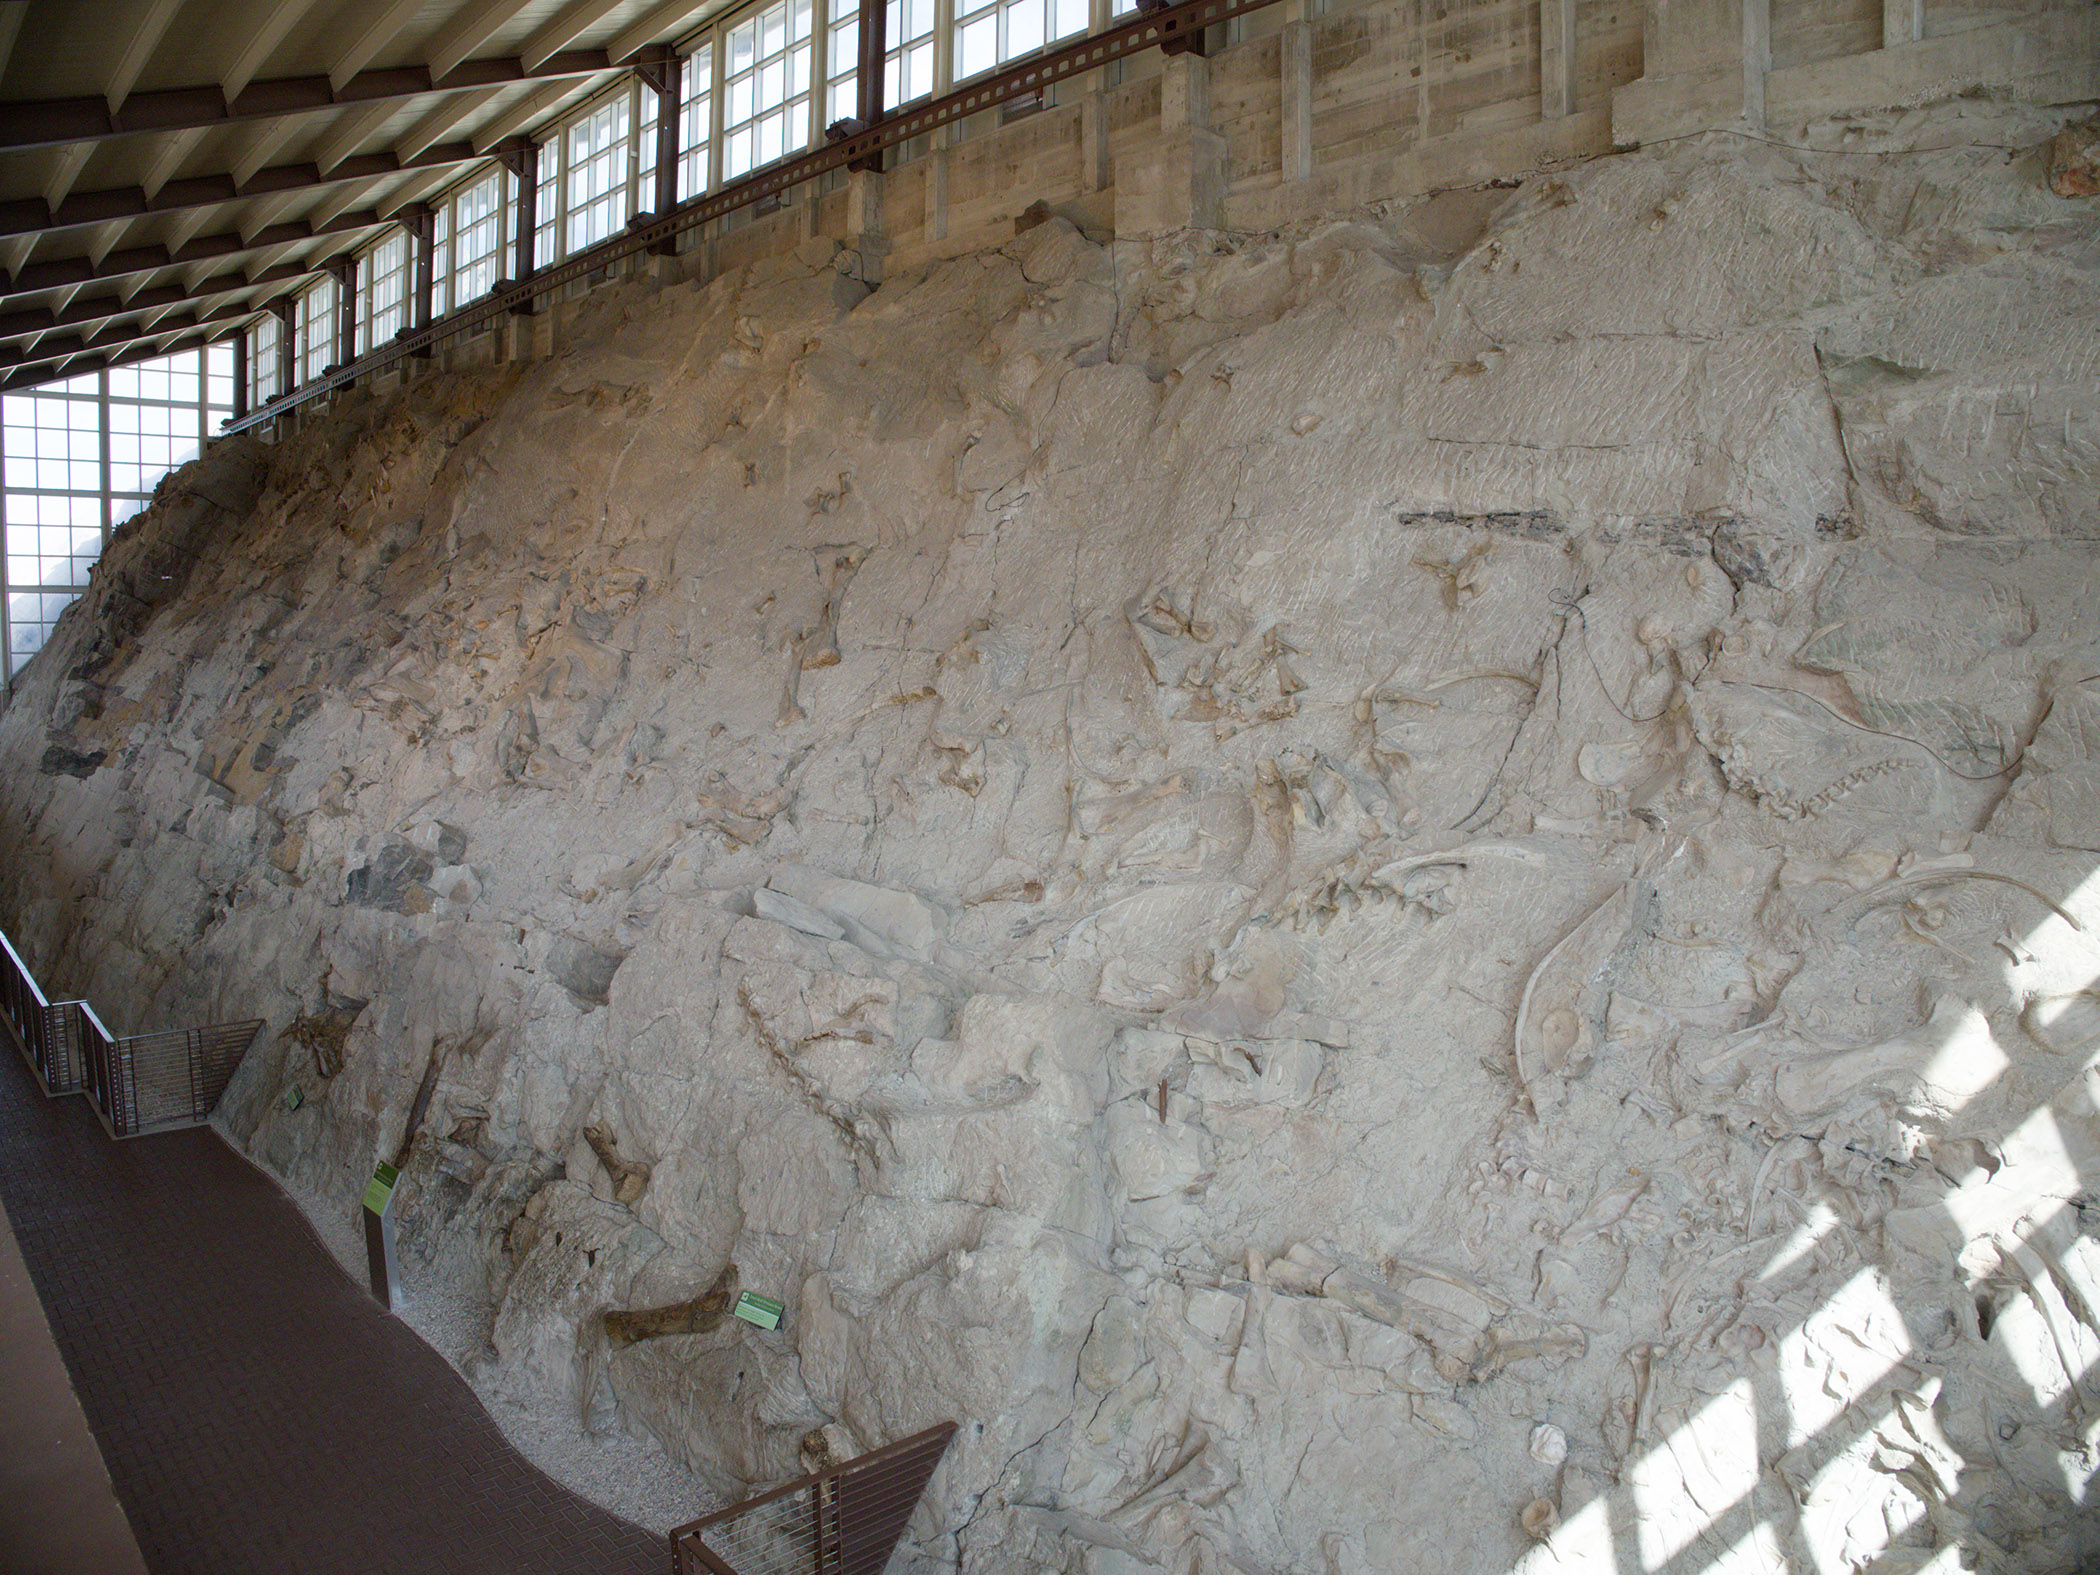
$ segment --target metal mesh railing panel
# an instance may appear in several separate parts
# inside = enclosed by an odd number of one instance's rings
[[[671,1532],[671,1541],[677,1575],[881,1575],[956,1429],[946,1423]]]
[[[127,1137],[172,1126],[197,1124],[207,1119],[263,1023],[255,1020],[115,1038],[97,1023],[84,1035],[90,1063],[99,1069],[89,1077],[90,1090],[113,1135]]]
[[[86,1001],[50,1002],[7,937],[0,933],[0,1012],[48,1094],[87,1093],[111,1136],[126,1137],[166,1127],[196,1124],[207,1120],[264,1023],[261,1019],[121,1037],[111,1034]]]
[[[78,1036],[75,1027],[74,1002],[49,1003],[44,1010],[44,1056],[43,1077],[47,1093],[55,1096],[79,1092],[84,1089],[84,1065]]]
[[[80,1052],[83,1071],[83,1087],[112,1136],[125,1136],[134,1130],[128,1059],[122,1054],[120,1041],[108,1032],[86,1001],[71,1002],[72,1020],[71,1029]]]
[[[69,1088],[54,1087],[50,1005],[16,950],[0,935],[0,1010],[24,1055],[48,1093],[68,1092]]]

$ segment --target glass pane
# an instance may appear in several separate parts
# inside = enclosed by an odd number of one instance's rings
[[[1008,24],[1006,46],[1002,58],[1011,59],[1039,49],[1043,42],[1043,18],[1040,0],[1023,0],[1022,4],[1009,7],[1006,14]]]
[[[997,63],[997,25],[995,16],[987,15],[968,24],[961,30],[957,69],[959,77],[970,77],[992,69]]]

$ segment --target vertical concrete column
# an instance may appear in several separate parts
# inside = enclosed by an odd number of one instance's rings
[[[1281,140],[1281,174],[1286,181],[1308,179],[1313,171],[1312,134],[1312,94],[1313,80],[1310,24],[1306,17],[1304,0],[1293,0],[1286,10],[1286,19],[1280,37]]]
[[[1576,0],[1541,0],[1541,118],[1545,120],[1563,119],[1575,110],[1575,40]]]
[[[1188,129],[1209,129],[1209,64],[1206,57],[1188,52],[1164,59],[1161,80],[1160,126],[1162,135],[1171,136]]]
[[[925,160],[925,203],[924,234],[929,241],[946,239],[948,224],[949,127],[943,126],[932,132],[932,146]]]
[[[878,171],[854,168],[848,173],[846,195],[846,246],[859,255],[858,276],[871,287],[881,282],[890,245],[884,223],[884,184],[887,176]]]
[[[1133,155],[1128,167],[1117,166],[1115,226],[1117,234],[1157,234],[1188,227],[1213,228],[1219,225],[1224,192],[1225,140],[1210,129],[1210,61],[1192,50],[1163,60],[1159,133],[1150,146]]]
[[[1114,182],[1113,149],[1108,97],[1096,80],[1079,101],[1080,172],[1078,186],[1082,194],[1107,190]]]
[[[1764,128],[1766,83],[1771,67],[1771,0],[1650,0],[1645,10],[1642,77],[1611,92],[1613,141],[1620,145],[1654,142],[1720,127]]]
[[[1742,88],[1744,118],[1754,130],[1762,131],[1766,125],[1765,106],[1766,81],[1771,68],[1770,0],[1742,0]]]
[[[1922,40],[1925,36],[1924,0],[1883,0],[1883,48],[1891,48]]]

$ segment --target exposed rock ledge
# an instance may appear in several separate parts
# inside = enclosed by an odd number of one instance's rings
[[[2039,148],[2072,119],[1967,106],[1852,130],[1854,157],[1711,139],[1280,235],[1092,245],[1059,221],[866,296],[816,251],[694,290],[604,292],[577,347],[550,362],[362,399],[275,451],[235,440],[179,475],[117,543],[0,720],[3,917],[47,969],[133,1022],[269,1017],[222,1116],[231,1134],[335,1222],[406,1137],[406,1249],[418,1313],[500,1413],[572,1431],[563,1467],[586,1478],[619,1427],[655,1440],[717,1494],[940,1419],[966,1424],[913,1535],[924,1568],[1368,1572],[1658,1565],[1916,1570],[1951,1543],[1984,1570],[2068,1570],[2093,1557],[2100,1251],[2093,1239],[2100,950],[2100,249],[2093,210],[1986,142]],[[721,1316],[737,1284],[789,1303],[777,1335]]]

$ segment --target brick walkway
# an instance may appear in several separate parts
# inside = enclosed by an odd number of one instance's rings
[[[509,1447],[464,1383],[440,1357],[341,1273],[288,1199],[207,1129],[110,1143],[82,1099],[45,1102],[0,1026],[0,1195],[148,1568],[160,1575],[657,1575],[669,1566],[665,1543],[562,1489]]]

